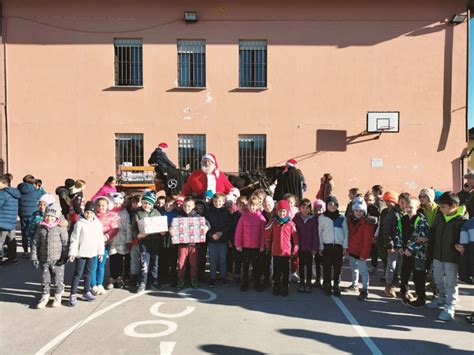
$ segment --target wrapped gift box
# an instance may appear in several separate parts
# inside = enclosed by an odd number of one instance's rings
[[[146,217],[142,219],[138,220],[138,227],[140,232],[146,234],[153,234],[163,232],[168,232],[168,220],[166,216],[155,216],[153,217]]]
[[[174,230],[174,236],[172,236],[172,244],[195,243],[204,243],[206,240],[206,234],[204,233],[204,229],[206,225],[204,217],[179,217],[172,220],[171,226]]]

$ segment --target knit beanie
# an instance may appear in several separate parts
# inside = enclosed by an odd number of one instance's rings
[[[237,198],[241,196],[240,190],[238,188],[234,187],[232,189],[231,187],[229,194],[231,194],[235,196]]]
[[[320,209],[322,209],[323,213],[326,209],[326,204],[323,200],[319,199],[317,199],[313,204],[313,209],[315,212],[319,210]]]
[[[144,190],[142,197],[142,201],[145,201],[151,204],[151,205],[155,205],[157,199],[156,197],[156,193],[152,190],[146,190],[145,192]]]
[[[62,215],[61,208],[61,207],[54,203],[47,207],[45,212],[45,216],[52,216],[56,218],[56,219],[60,219]]]
[[[123,193],[119,192],[113,192],[109,193],[110,200],[111,200],[113,204],[123,204],[125,200],[124,195]]]
[[[339,204],[337,198],[334,196],[329,196],[326,201],[326,205],[330,203],[330,202],[334,203],[338,208],[339,206]]]
[[[93,201],[90,201],[86,202],[84,209],[84,212],[90,211],[88,212],[94,212],[95,214],[95,208],[94,210],[95,205]]]
[[[269,205],[270,208],[273,209],[275,205],[275,202],[271,196],[266,196],[264,200],[264,202],[268,205]]]
[[[354,201],[352,203],[352,209],[353,211],[359,209],[357,210],[361,210],[364,214],[365,215],[367,215],[367,205],[363,199],[354,199]]]
[[[279,200],[276,207],[276,211],[283,209],[286,210],[288,215],[289,215],[290,211],[290,206],[288,202],[289,201],[283,200]]]
[[[385,202],[391,202],[395,204],[399,203],[398,202],[398,194],[394,192],[390,191],[386,191],[383,195],[383,197],[382,197]]]
[[[39,198],[38,202],[45,202],[48,206],[54,203],[55,201],[55,196],[51,194],[44,194]]]
[[[65,180],[65,187],[69,189],[73,187],[75,184],[75,180],[69,178]]]
[[[425,188],[421,190],[419,194],[420,196],[423,195],[427,196],[430,202],[434,202],[435,200],[435,191],[433,189],[427,188]]]

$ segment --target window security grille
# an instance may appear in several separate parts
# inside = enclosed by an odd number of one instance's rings
[[[182,134],[184,135],[178,135],[178,157],[179,167],[183,169],[193,170],[200,169],[200,164],[202,156],[206,153],[206,137],[204,134],[188,135]]]
[[[267,87],[267,41],[253,41],[241,40],[239,43],[239,87]]]
[[[118,172],[118,167],[124,163],[131,163],[132,166],[143,166],[143,134],[115,134],[115,147],[116,167]]]
[[[178,40],[178,83],[179,87],[206,87],[206,65],[205,40]]]
[[[262,169],[266,167],[266,135],[239,135],[239,172],[257,171]]]
[[[115,61],[115,86],[143,86],[143,64],[142,41],[141,39],[114,39]]]

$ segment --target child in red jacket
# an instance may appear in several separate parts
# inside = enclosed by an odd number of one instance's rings
[[[298,254],[298,236],[295,225],[290,219],[290,204],[285,200],[280,200],[276,208],[277,214],[273,220],[267,225],[265,233],[265,240],[267,249],[270,249],[273,257],[273,295],[288,296],[288,289],[290,266],[290,257],[296,257]]]
[[[350,288],[352,290],[358,290],[358,286],[359,272],[362,278],[363,289],[360,292],[358,299],[360,300],[364,300],[368,297],[369,277],[367,262],[366,261],[370,254],[372,243],[372,238],[374,234],[374,225],[368,223],[366,218],[367,212],[367,204],[361,199],[354,199],[352,205],[352,212],[348,219],[349,240],[348,245],[348,257],[352,274],[352,284]]]

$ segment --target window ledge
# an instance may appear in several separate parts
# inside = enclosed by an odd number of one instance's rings
[[[268,87],[239,87],[229,91],[230,92],[260,92],[265,91],[269,89]]]
[[[144,89],[144,86],[117,86],[116,85],[103,89],[103,91],[135,91]]]
[[[197,92],[207,90],[207,87],[175,87],[168,90],[166,91],[169,92]]]

